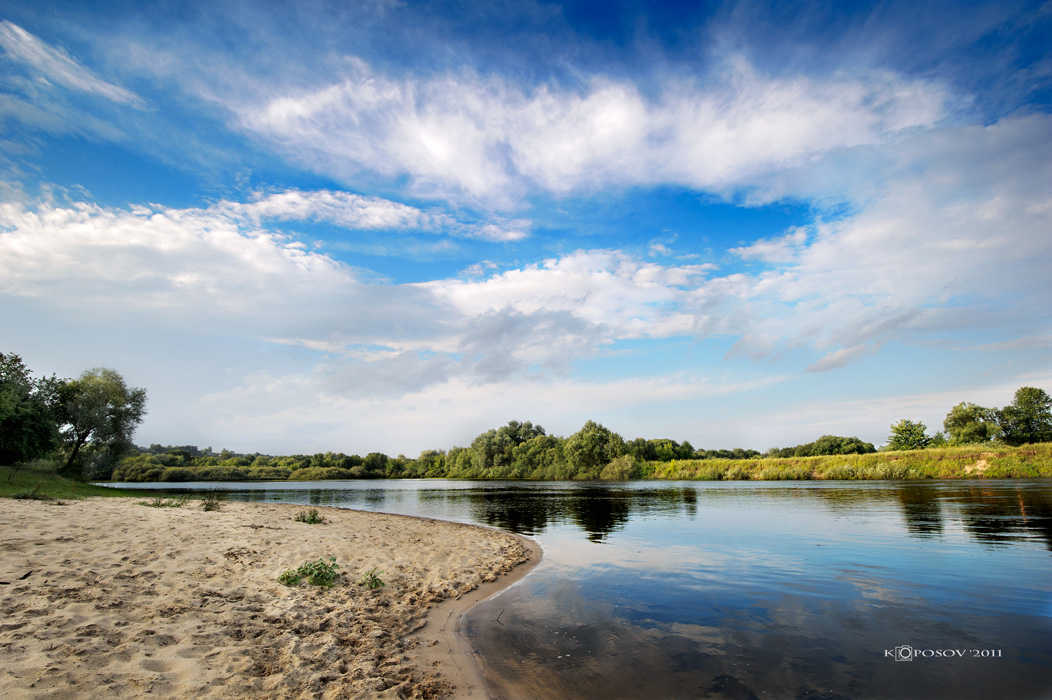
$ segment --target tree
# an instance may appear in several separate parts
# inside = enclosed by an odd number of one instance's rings
[[[598,476],[601,469],[611,461],[627,452],[627,447],[622,437],[601,425],[589,420],[578,432],[567,438],[564,449],[566,459],[579,475],[594,478]]]
[[[85,457],[91,455],[104,463],[111,462],[132,447],[131,436],[145,414],[146,390],[141,388],[128,388],[122,376],[112,369],[96,368],[85,372],[77,379],[66,382],[59,392],[59,414],[62,424],[62,437],[68,458],[59,473],[82,479],[85,475]]]
[[[34,380],[29,370],[18,355],[0,353],[0,463],[10,465],[49,455],[59,445],[57,421],[54,408],[57,389],[61,382],[53,377]]]
[[[927,429],[923,422],[915,422],[909,419],[903,419],[891,425],[891,433],[888,439],[887,450],[914,450],[924,448],[931,442],[931,438],[925,434]]]
[[[502,468],[506,471],[512,467],[514,459],[514,452],[516,447],[536,437],[545,436],[545,430],[540,425],[534,426],[529,420],[522,423],[512,420],[508,424],[497,429],[492,429],[476,437],[471,446],[474,454],[476,468],[481,472],[495,468]]]
[[[1007,444],[1014,445],[1052,441],[1052,398],[1043,389],[1031,387],[1022,387],[1015,392],[1013,403],[998,412],[997,419]]]
[[[951,444],[958,445],[984,443],[995,439],[1000,436],[1001,431],[997,421],[997,411],[967,402],[962,402],[951,409],[944,421],[944,429],[950,439]]]

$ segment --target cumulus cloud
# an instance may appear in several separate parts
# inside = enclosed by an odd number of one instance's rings
[[[938,85],[889,73],[784,78],[764,76],[740,57],[731,57],[720,74],[705,82],[670,78],[646,94],[631,81],[595,75],[580,90],[543,85],[525,89],[504,78],[470,73],[396,77],[379,73],[360,60],[348,61],[344,78],[312,89],[288,88],[279,97],[265,91],[256,97],[225,101],[243,128],[264,138],[291,157],[333,176],[349,178],[364,169],[393,177],[408,175],[420,194],[471,200],[498,207],[512,205],[528,192],[538,188],[558,195],[602,187],[675,183],[717,192],[745,185],[758,174],[803,163],[831,150],[881,142],[904,129],[931,126],[945,115],[946,94]]]
[[[571,311],[540,309],[527,314],[508,307],[499,310],[486,312],[469,321],[458,349],[472,366],[474,375],[484,383],[507,379],[535,367],[564,374],[568,372],[571,361],[590,356],[602,342],[612,342],[602,325],[589,322]]]
[[[680,313],[677,307],[713,269],[711,264],[668,266],[638,260],[621,251],[596,250],[577,252],[558,258],[495,274],[486,279],[464,280],[448,279],[418,284],[465,315],[474,316],[511,308],[523,313],[566,311],[594,325],[608,326],[615,337],[663,337],[694,334],[695,318],[688,313]]]
[[[0,206],[0,292],[13,297],[34,297],[59,307],[76,308],[91,314],[122,313],[164,317],[177,326],[205,321],[221,323],[261,337],[299,338],[319,342],[372,342],[381,336],[392,342],[410,342],[415,336],[433,333],[441,321],[434,315],[428,294],[414,288],[364,284],[345,266],[324,255],[308,252],[300,242],[265,229],[248,226],[224,213],[222,204],[210,209],[178,209],[159,207],[136,207],[130,210],[111,209],[84,202],[69,206],[41,205],[33,211],[8,202]]]

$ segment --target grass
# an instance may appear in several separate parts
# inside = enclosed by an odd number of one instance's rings
[[[677,460],[670,462],[649,462],[644,469],[644,478],[656,479],[721,480],[881,480],[908,479],[971,479],[1052,477],[1052,442],[1018,447],[982,445],[937,448],[912,451],[880,452],[864,455],[837,455],[797,458],[762,458],[739,460]]]
[[[327,561],[321,558],[306,562],[296,569],[285,570],[278,578],[279,582],[289,586],[297,586],[305,579],[309,585],[325,587],[331,587],[339,575],[337,571],[339,567],[336,563],[335,557],[329,557]]]
[[[0,466],[0,498],[31,498],[35,500],[50,500],[59,499],[72,500],[90,497],[129,497],[152,498],[154,494],[147,491],[139,491],[98,486],[65,478],[57,474],[57,465],[42,460],[38,460],[17,468],[10,466]]]
[[[32,490],[26,489],[15,493],[11,495],[11,498],[21,500],[30,500],[51,501],[56,499],[54,497],[45,493],[41,493],[40,490],[42,483],[38,482]]]
[[[299,511],[293,520],[309,524],[323,524],[327,523],[326,519],[320,515],[317,508],[310,508],[312,509]]]

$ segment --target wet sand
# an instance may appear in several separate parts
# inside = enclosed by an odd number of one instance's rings
[[[140,696],[230,698],[488,698],[480,674],[457,632],[461,613],[521,577],[541,557],[538,546],[525,538],[481,527],[432,520],[331,508],[317,509],[328,523],[311,525],[293,520],[306,507],[281,504],[224,503],[219,511],[205,512],[197,500],[179,508],[147,508],[141,499],[117,498],[50,503],[0,500],[0,698],[131,698]],[[341,575],[332,588],[282,585],[277,576],[310,560],[334,556]],[[374,566],[385,585],[372,590],[358,582]]]

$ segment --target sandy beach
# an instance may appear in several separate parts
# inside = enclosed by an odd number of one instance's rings
[[[142,696],[236,698],[487,698],[479,673],[455,632],[462,611],[521,577],[540,556],[538,546],[524,538],[476,526],[331,508],[318,508],[327,523],[311,525],[293,520],[305,507],[280,504],[224,503],[219,511],[203,511],[198,500],[177,508],[151,508],[134,498],[96,498],[59,504],[4,499],[0,504],[0,698],[133,698]],[[332,588],[278,583],[278,575],[309,560],[335,557],[340,575]],[[385,585],[372,590],[358,581],[374,567]]]

